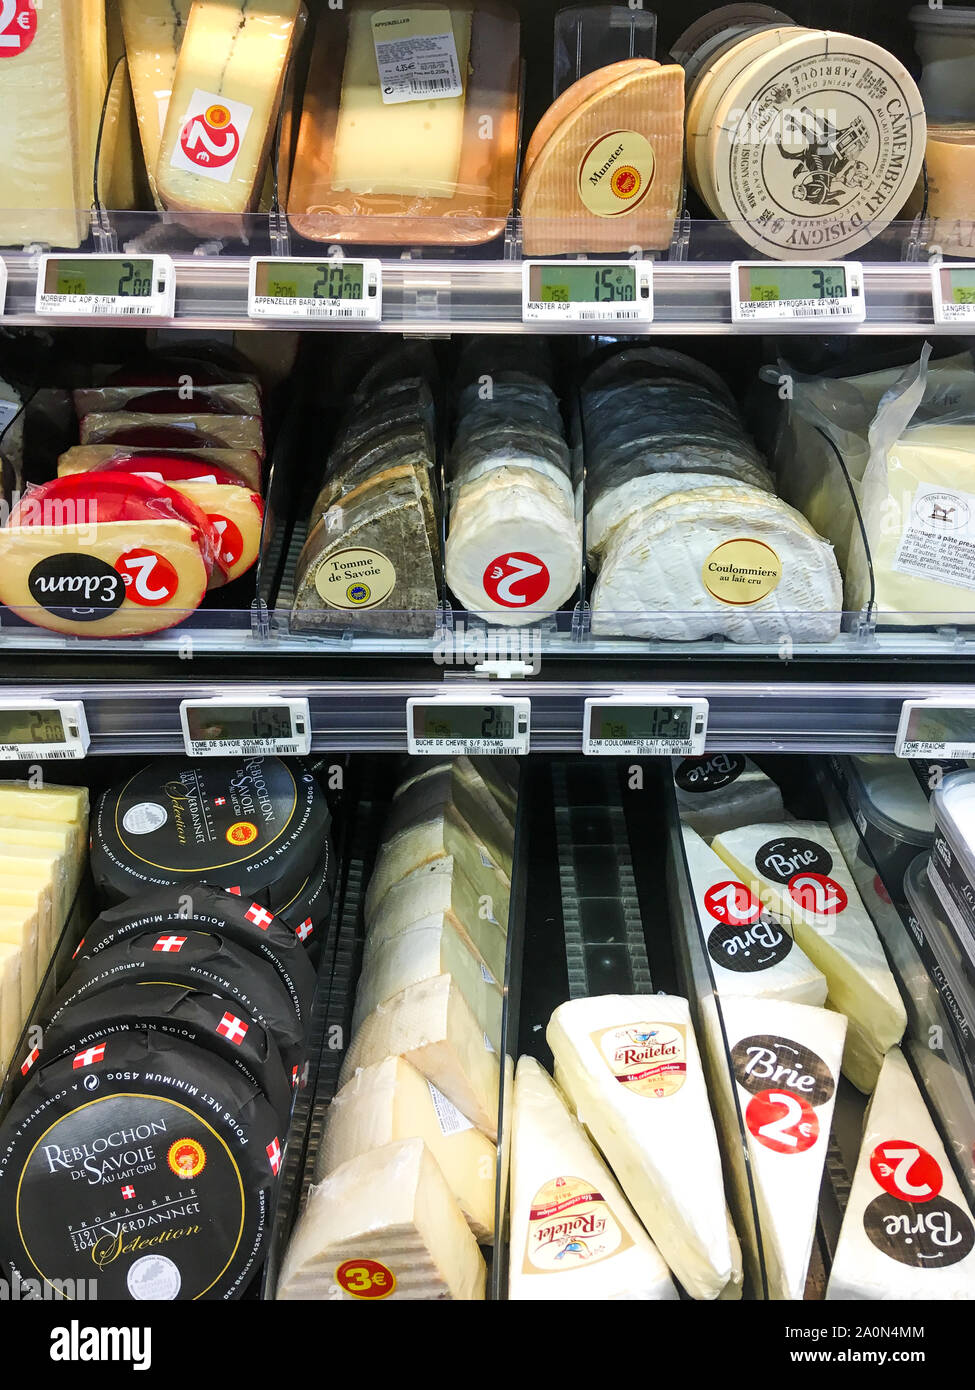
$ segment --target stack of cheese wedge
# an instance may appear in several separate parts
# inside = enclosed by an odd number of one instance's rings
[[[86,858],[89,802],[88,788],[48,785],[33,787],[26,782],[4,781],[0,783],[0,1080],[5,1074],[72,907]]]
[[[628,349],[601,363],[589,376],[582,398],[587,460],[587,546],[589,562],[599,575],[593,593],[593,631],[601,635],[624,635],[689,641],[719,635],[743,642],[770,642],[786,636],[802,641],[829,641],[839,634],[842,611],[842,584],[833,551],[801,514],[774,495],[771,477],[740,421],[734,401],[719,378],[683,355],[654,348]]]
[[[516,792],[491,761],[462,759],[413,768],[396,796],[365,899],[366,936],[351,1040],[340,1074],[340,1090],[331,1104],[313,1187],[286,1254],[278,1285],[277,1298],[356,1297],[342,1271],[348,1262],[365,1262],[390,1298],[483,1298],[486,1266],[476,1245],[494,1240],[502,1000]]]

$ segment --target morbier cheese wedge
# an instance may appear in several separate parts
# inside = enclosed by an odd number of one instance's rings
[[[443,974],[451,976],[470,1007],[481,1028],[498,1052],[501,1044],[502,991],[495,978],[443,915],[423,919],[373,949],[364,963],[357,988],[353,1024],[354,1031],[369,1013],[408,986]]]
[[[162,134],[166,122],[177,61],[193,0],[121,0],[121,11],[128,65],[146,168],[152,192],[156,196],[156,167]]]
[[[786,819],[781,790],[752,760],[742,755],[713,753],[704,756],[674,761],[674,783],[681,821],[707,840],[722,831],[763,821],[768,822]]]
[[[39,968],[39,957],[38,952],[40,917],[37,907],[24,906],[18,907],[0,905],[0,941],[17,947],[21,954],[21,985],[20,1018],[23,1023],[29,1016],[46,963]]]
[[[496,982],[504,979],[506,944],[504,925],[488,914],[489,909],[452,858],[440,858],[412,872],[389,889],[382,899],[374,917],[369,921],[363,960],[365,966],[380,947],[410,930],[416,923],[444,919],[483,962]]]
[[[407,987],[368,1016],[354,1036],[345,1057],[340,1076],[340,1085],[345,1085],[359,1067],[368,1067],[391,1056],[403,1056],[493,1141],[497,1141],[499,1070],[497,1055],[453,979],[445,974]]]
[[[718,1145],[687,1000],[667,995],[633,995],[576,999],[562,1005],[553,1012],[546,1034],[558,1068],[556,1078],[611,1167],[658,1249],[685,1290],[694,1298],[714,1300],[733,1279],[734,1266]]]
[[[210,447],[234,451],[253,451],[264,457],[264,435],[261,417],[245,415],[195,412],[188,401],[186,414],[160,413],[145,411],[100,411],[84,416],[80,423],[80,441],[83,446],[115,444],[117,448],[126,445],[126,439],[153,431],[174,432],[177,439],[183,434],[194,444],[205,439],[208,452]]]
[[[860,1153],[827,1288],[826,1300],[919,1301],[970,1301],[975,1298],[975,1223],[969,1204],[957,1180],[909,1066],[899,1048],[889,1050],[866,1115]]]
[[[729,872],[727,864],[687,825],[682,825],[684,852],[698,916],[717,991],[723,1000],[730,995],[772,998],[818,1007],[826,1003],[827,980],[793,940],[789,921],[763,909],[758,916],[759,899]],[[685,932],[698,932],[698,923],[684,921],[681,925]]]
[[[608,1169],[548,1075],[531,1056],[521,1056],[515,1073],[511,1151],[511,1226],[509,1264],[509,1299],[531,1301],[676,1300],[678,1295],[665,1262],[646,1233]]]
[[[740,1115],[744,1126],[754,1193],[757,1203],[769,1298],[775,1300],[803,1300],[819,1207],[819,1196],[844,1045],[846,1020],[835,1012],[777,1000],[724,998],[721,1005]],[[738,1113],[718,1107],[725,1147],[741,1143]],[[737,1194],[744,1207],[751,1201],[749,1192]],[[740,1227],[747,1232],[752,1223],[743,1221]]]
[[[25,1021],[22,1013],[21,952],[18,946],[0,941],[0,1084],[13,1058]]]
[[[792,922],[797,943],[827,978],[830,1003],[861,1029],[878,1056],[900,1041],[907,1023],[905,1009],[877,933],[829,827],[825,823],[796,821],[784,825],[760,824],[723,833],[713,840],[713,849],[772,911]]]
[[[486,1267],[474,1239],[435,1158],[421,1138],[411,1138],[361,1155],[335,1169],[325,1181],[311,1190],[284,1257],[275,1296],[278,1300],[333,1299],[358,1301],[366,1289],[370,1298],[480,1300],[485,1295]]]
[[[156,180],[159,196],[167,209],[241,215],[252,209],[259,194],[279,104],[301,0],[193,0],[175,69],[172,94],[156,163]]]
[[[314,1180],[319,1183],[338,1167],[364,1153],[404,1139],[421,1138],[434,1156],[477,1241],[492,1244],[494,1236],[497,1154],[495,1146],[431,1083],[402,1057],[392,1057],[360,1071],[339,1091],[328,1108],[326,1129]]]

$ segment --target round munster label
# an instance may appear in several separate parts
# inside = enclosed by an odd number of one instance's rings
[[[725,788],[734,782],[745,771],[746,761],[743,756],[718,753],[683,760],[678,766],[674,775],[675,783],[682,791],[693,794],[714,792]]]
[[[37,24],[37,15],[35,7],[35,0],[7,0],[0,8],[0,58],[9,58],[18,56],[31,46],[36,34]]]
[[[582,1178],[562,1176],[545,1183],[536,1193],[531,1204],[523,1267],[525,1274],[568,1272],[594,1264],[632,1245],[632,1240],[619,1224],[602,1195]]]
[[[655,169],[655,156],[653,147],[644,135],[632,130],[619,130],[603,136],[592,145],[580,161],[578,180],[579,196],[587,209],[599,217],[614,217],[630,213],[643,202],[651,188]]]
[[[377,607],[386,601],[396,585],[396,569],[385,555],[371,549],[349,548],[330,555],[321,562],[316,572],[315,583],[318,594],[328,606],[348,610],[364,610]]]
[[[790,933],[776,915],[766,911],[749,925],[718,924],[708,936],[707,947],[712,960],[727,970],[743,974],[758,973],[776,966],[787,958],[794,944]]]
[[[786,885],[798,875],[806,873],[828,875],[834,864],[831,855],[822,845],[808,839],[797,837],[784,837],[764,843],[755,854],[755,867],[759,873],[775,882]]]
[[[750,1035],[736,1043],[731,1052],[733,1070],[739,1085],[756,1096],[770,1090],[794,1093],[815,1108],[830,1100],[835,1090],[835,1079],[824,1060],[811,1049],[790,1039],[775,1035]]]
[[[652,1022],[635,1022],[596,1032],[591,1035],[615,1078],[636,1095],[656,1099],[666,1098],[680,1090],[686,1078],[687,1067],[686,1029],[681,1025]]]
[[[720,602],[734,606],[749,606],[763,600],[776,589],[782,578],[782,564],[776,552],[763,542],[748,538],[739,538],[723,542],[709,553],[702,568],[702,580],[708,593]]]
[[[863,1214],[864,1230],[873,1245],[890,1258],[902,1264],[921,1269],[935,1269],[951,1266],[965,1259],[975,1247],[975,1228],[967,1212],[941,1195],[924,1204],[904,1201],[885,1193],[869,1203]]]

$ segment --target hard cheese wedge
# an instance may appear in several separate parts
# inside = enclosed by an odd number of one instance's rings
[[[57,938],[53,902],[53,888],[44,871],[28,868],[4,872],[9,867],[0,863],[0,870],[3,874],[3,881],[0,885],[0,907],[6,911],[24,911],[37,916],[37,969],[39,977],[43,977]]]
[[[419,781],[396,797],[385,830],[386,837],[390,837],[426,816],[430,811],[452,806],[473,831],[504,878],[510,883],[514,843],[514,833],[510,824],[499,815],[496,805],[485,801],[484,791],[474,791],[469,780],[472,767],[466,778],[452,766]]]
[[[249,211],[258,198],[301,0],[193,0],[174,75],[173,89],[156,165],[158,193],[166,208],[237,215]]]
[[[521,1056],[515,1074],[511,1153],[511,1226],[509,1268],[509,1298],[513,1300],[676,1300],[678,1295],[666,1265],[578,1121],[571,1115],[556,1085],[532,1057]]]
[[[408,875],[389,889],[382,899],[375,915],[370,921],[364,954],[364,965],[385,944],[397,938],[420,922],[429,923],[431,919],[443,918],[484,962],[494,980],[501,981],[504,977],[506,939],[503,925],[488,914],[488,908],[452,857],[438,859]]]
[[[557,1078],[580,1118],[610,1163],[627,1196],[673,1273],[693,1298],[715,1300],[732,1280],[734,1265],[717,1140],[687,1000],[665,995],[634,995],[575,999],[554,1010],[546,1035],[558,1069]]]
[[[345,1057],[340,1076],[341,1086],[351,1079],[357,1068],[370,1066],[392,1056],[404,1056],[493,1141],[497,1141],[499,1070],[497,1056],[455,982],[447,974],[408,987],[368,1015],[355,1035]]]
[[[819,1194],[844,1046],[845,1018],[827,1010],[779,1001],[723,998],[722,1009],[738,1103],[745,1130],[754,1193],[757,1203],[769,1298],[776,1300],[803,1300],[818,1212]],[[727,1111],[720,1117],[725,1145],[740,1144],[741,1136],[737,1114]],[[743,1204],[750,1202],[749,1191],[737,1194]],[[741,1228],[748,1231],[751,1223],[742,1221]]]
[[[482,1029],[496,1051],[500,1050],[502,995],[500,987],[485,965],[443,916],[424,919],[375,948],[364,965],[357,988],[353,1025],[354,1031],[369,1013],[408,986],[444,974],[452,976]]]
[[[0,785],[0,816],[16,820],[43,823],[70,828],[73,839],[73,852],[80,873],[87,847],[89,809],[90,801],[88,788],[46,783],[34,786],[25,781],[1,780]]]
[[[333,1299],[478,1300],[484,1298],[486,1270],[482,1256],[436,1160],[421,1139],[413,1138],[352,1158],[311,1191],[284,1258],[276,1292],[278,1300]]]
[[[794,822],[783,825],[769,824],[755,825],[721,834],[713,842],[713,849],[771,910],[791,921],[798,944],[827,978],[830,1002],[862,1031],[879,1057],[900,1040],[906,1026],[905,1009],[878,937],[829,827],[821,822]],[[876,1078],[856,1073],[849,1077],[860,1089],[869,1090]]]
[[[827,1300],[967,1300],[975,1299],[975,1221],[912,1074],[899,1048],[888,1051],[866,1118],[860,1153],[826,1293]]]
[[[38,956],[40,917],[36,907],[23,906],[19,907],[0,905],[0,942],[18,947],[21,953],[21,982],[20,1015],[21,1023],[25,1022],[33,1005],[39,981],[39,963]]]
[[[0,874],[21,875],[29,880],[49,885],[51,890],[52,924],[55,932],[42,934],[41,951],[49,955],[55,944],[54,933],[59,933],[67,918],[71,905],[71,896],[69,892],[69,866],[62,854],[49,848],[7,840],[0,831]]]
[[[156,194],[155,173],[161,138],[167,117],[177,61],[191,7],[192,0],[120,0],[126,53],[144,157],[152,192]]]
[[[22,954],[19,946],[0,941],[0,1079],[4,1075],[13,1057],[23,1025],[21,971]]]
[[[629,78],[660,66],[655,60],[642,58],[623,60],[596,70],[584,76],[565,89],[549,107],[535,128],[524,154],[522,166],[522,179],[526,177],[539,154],[564,120],[602,92],[611,83],[623,78]]]
[[[213,570],[211,585],[231,582],[253,567],[260,554],[264,510],[261,496],[244,488],[217,483],[172,481],[169,485],[181,492],[203,510],[216,529],[221,547],[218,563]]]
[[[445,1096],[402,1057],[389,1057],[384,1061],[359,1071],[338,1093],[329,1107],[327,1126],[315,1179],[318,1183],[343,1164],[360,1155],[404,1139],[421,1138],[435,1158],[476,1239],[483,1244],[493,1242],[495,1214],[496,1148]]]
[[[715,985],[722,1000],[731,995],[773,998],[814,1006],[825,1005],[828,981],[794,942],[789,921],[762,908],[758,897],[731,873],[726,863],[688,826],[682,825],[684,851],[699,921],[703,931]],[[684,930],[697,932],[697,922],[683,922]]]

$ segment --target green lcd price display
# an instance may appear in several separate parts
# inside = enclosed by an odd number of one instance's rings
[[[281,706],[227,707],[213,705],[191,707],[187,712],[187,721],[190,737],[195,741],[238,741],[242,742],[276,740],[290,740],[293,736],[292,720],[290,706]]]
[[[771,265],[747,267],[748,285],[746,298],[752,303],[840,299],[845,298],[847,293],[847,275],[843,266],[806,267],[799,268]]]
[[[960,305],[975,305],[975,269],[958,270],[951,270],[949,277],[950,285],[950,299],[953,304]]]
[[[91,743],[83,704],[79,701],[26,700],[9,702],[0,709],[0,760],[64,760],[84,758]]]
[[[407,741],[410,752],[415,754],[510,753],[520,754],[529,752],[530,722],[530,700],[504,699],[489,696],[481,698],[432,700],[412,698],[407,701]]]
[[[41,745],[52,745],[63,744],[66,739],[64,721],[58,709],[34,709],[0,709],[0,744]]]
[[[248,291],[248,315],[254,318],[301,319],[313,322],[379,322],[382,317],[382,264],[377,260],[350,260],[335,258],[315,260],[281,257],[277,258],[253,258],[250,264]]]
[[[359,300],[363,298],[365,277],[363,264],[359,262],[283,263],[265,261],[258,264],[255,282],[256,294],[278,300],[313,299],[345,300]]]
[[[952,704],[950,700],[936,697],[928,700],[906,701],[902,708],[895,747],[898,756],[907,758],[942,757],[967,759],[975,756],[975,708]]]
[[[539,264],[532,267],[531,282],[531,298],[542,303],[570,303],[603,304],[631,303],[637,298],[637,275],[633,265],[600,266],[574,265],[568,263],[564,265]]]
[[[975,264],[949,264],[941,262],[934,265],[932,289],[935,321],[941,325],[975,320]]]
[[[44,285],[45,293],[69,296],[93,296],[117,298],[150,298],[153,293],[153,262],[151,258],[67,260],[60,258],[50,258],[47,263]]]
[[[597,738],[639,741],[662,739],[682,742],[690,737],[693,725],[693,708],[687,705],[672,707],[638,707],[612,706],[598,709],[591,736]]]
[[[706,700],[657,700],[649,698],[639,704],[623,695],[604,698],[591,697],[584,702],[583,750],[588,755],[618,755],[628,753],[639,756],[672,755],[691,756],[703,753],[707,734],[708,704]]]

